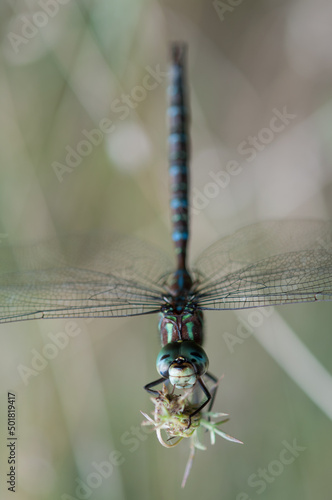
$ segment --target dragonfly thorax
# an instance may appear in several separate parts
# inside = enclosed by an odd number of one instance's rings
[[[159,353],[156,364],[157,370],[161,376],[169,380],[171,384],[180,389],[193,387],[199,377],[203,376],[206,372],[208,368],[208,359],[206,354],[202,347],[193,341],[187,340],[181,341],[172,342],[164,346]]]
[[[182,306],[176,302],[174,304],[165,306],[160,313],[160,318],[158,327],[160,333],[162,346],[177,341],[193,341],[200,345],[203,343],[203,313],[193,305]]]

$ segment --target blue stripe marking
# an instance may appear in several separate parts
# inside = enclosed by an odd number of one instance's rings
[[[186,114],[187,110],[186,111],[186,107],[178,105],[172,105],[168,107],[167,113],[168,115],[173,117],[182,114]]]
[[[186,151],[175,151],[169,155],[169,158],[170,162],[176,162],[179,160],[187,161],[188,155]]]
[[[169,168],[169,172],[171,176],[175,176],[179,174],[186,174],[187,172],[187,166],[183,165],[178,165],[174,164],[176,165],[171,165]]]
[[[172,240],[176,242],[177,241],[183,240],[187,240],[188,238],[188,234],[189,233],[185,232],[174,231],[172,234]]]
[[[173,198],[175,197],[179,198],[180,197],[186,197],[187,195],[187,190],[188,186],[186,182],[181,182],[179,183],[175,183],[171,185],[172,196]]]
[[[170,97],[175,96],[177,96],[179,94],[179,90],[180,86],[175,84],[173,84],[168,87],[167,92]]]
[[[184,273],[180,271],[177,271],[176,274],[176,278],[177,278],[176,280],[179,287],[181,290],[184,286]]]
[[[188,220],[188,215],[186,213],[180,214],[175,213],[171,218],[171,221],[174,222],[180,222],[182,221],[187,222]]]
[[[188,202],[187,199],[183,199],[175,198],[171,200],[170,204],[171,208],[177,209],[176,208],[186,207],[188,206]]]
[[[173,78],[179,78],[183,73],[183,69],[180,65],[176,64],[173,64],[170,69],[170,76]]]
[[[188,135],[184,134],[173,133],[169,135],[169,142],[172,143],[177,143],[184,142],[187,140],[187,136]]]

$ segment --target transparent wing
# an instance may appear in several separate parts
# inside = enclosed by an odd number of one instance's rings
[[[231,235],[220,240],[204,251],[194,264],[193,275],[197,284],[195,294],[201,309],[236,309],[301,302],[332,300],[332,223],[315,221],[282,221],[261,223],[244,228]]]
[[[0,247],[0,322],[45,318],[88,317],[113,317],[146,314],[158,311],[163,301],[164,285],[173,265],[164,254],[154,247],[135,238],[129,237],[90,235],[70,237],[60,243],[56,240],[32,246],[18,247]]]

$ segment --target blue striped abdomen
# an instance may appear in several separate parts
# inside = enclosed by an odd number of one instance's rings
[[[169,97],[169,107],[168,111],[170,128],[169,143],[169,166],[171,198],[170,203],[171,209],[172,231],[172,238],[174,242],[178,265],[178,269],[185,269],[186,265],[186,251],[189,234],[188,225],[188,167],[189,153],[187,127],[188,115],[185,103],[185,77],[184,73],[185,55],[185,45],[177,43],[172,46],[172,62],[170,72]]]

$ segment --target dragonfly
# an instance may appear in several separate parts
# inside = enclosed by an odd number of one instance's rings
[[[158,394],[154,387],[166,381],[176,388],[185,390],[200,386],[205,398],[193,412],[191,417],[213,402],[216,390],[208,388],[209,382],[217,380],[208,370],[208,356],[203,348],[204,332],[204,312],[210,310],[231,310],[275,305],[332,300],[332,227],[330,222],[316,221],[281,221],[263,222],[240,229],[233,234],[222,238],[204,251],[190,267],[187,255],[189,235],[189,116],[186,88],[186,44],[179,42],[171,44],[169,91],[169,162],[170,204],[174,261],[156,247],[133,237],[110,234],[78,235],[30,246],[0,247],[0,322],[55,318],[103,318],[159,314],[158,328],[162,347],[158,355],[156,364],[159,378],[144,387],[149,393]]]

